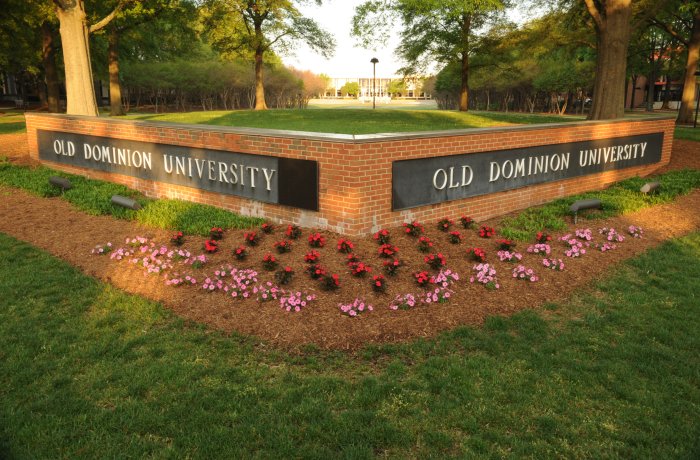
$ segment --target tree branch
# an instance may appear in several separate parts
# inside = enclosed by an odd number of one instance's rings
[[[653,18],[650,20],[653,26],[654,25],[662,29],[682,43],[687,47],[688,46],[688,42],[687,38],[683,36],[679,33],[669,24],[663,23],[655,18]]]
[[[116,16],[124,7],[124,6],[132,0],[120,0],[117,6],[106,16],[101,20],[94,24],[89,27],[89,34],[100,30],[107,26]]]
[[[599,11],[595,5],[594,0],[584,0],[589,13],[598,27],[599,29],[603,29],[605,26],[602,18]]]

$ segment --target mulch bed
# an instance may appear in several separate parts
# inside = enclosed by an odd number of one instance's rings
[[[35,245],[67,261],[89,275],[96,277],[124,290],[159,301],[183,318],[205,324],[214,329],[253,335],[278,346],[293,348],[312,343],[322,348],[356,349],[366,344],[401,341],[432,336],[460,325],[479,325],[490,315],[509,315],[526,308],[537,308],[547,303],[563,301],[575,291],[606,275],[613,266],[669,239],[700,229],[700,190],[680,198],[673,203],[606,220],[585,221],[553,236],[551,257],[563,259],[566,267],[562,273],[545,270],[541,263],[542,257],[526,253],[527,243],[520,243],[515,249],[523,255],[522,264],[535,270],[540,280],[534,283],[516,280],[510,276],[515,264],[497,261],[496,239],[479,239],[476,229],[460,230],[465,238],[458,246],[448,242],[448,235],[438,230],[435,222],[423,222],[426,234],[435,244],[434,252],[444,252],[449,268],[459,273],[461,280],[452,286],[454,294],[448,303],[423,305],[409,310],[389,310],[388,305],[397,294],[421,293],[411,274],[417,271],[430,270],[423,261],[424,253],[418,251],[416,239],[405,235],[402,228],[389,229],[403,266],[396,277],[387,276],[388,290],[383,295],[371,290],[371,275],[382,273],[382,260],[378,255],[378,244],[370,237],[350,238],[360,259],[373,267],[373,273],[364,279],[350,276],[344,255],[337,252],[336,243],[341,236],[323,231],[327,245],[317,250],[321,253],[320,263],[330,272],[340,275],[340,290],[325,292],[305,272],[304,255],[311,250],[307,241],[311,230],[305,229],[290,253],[279,255],[273,250],[273,242],[285,239],[284,227],[278,226],[272,235],[262,235],[260,245],[250,248],[247,260],[237,262],[230,252],[244,243],[243,230],[226,231],[219,250],[205,267],[192,271],[200,281],[219,267],[228,264],[238,268],[251,268],[259,271],[259,281],[273,281],[273,273],[262,270],[263,254],[271,253],[297,273],[286,289],[314,292],[319,298],[298,313],[282,311],[278,302],[259,302],[253,299],[235,300],[221,292],[208,293],[199,287],[173,287],[165,285],[162,275],[146,275],[142,269],[125,261],[118,262],[90,253],[96,244],[111,242],[118,248],[128,238],[143,236],[169,246],[171,233],[104,216],[98,217],[86,215],[59,198],[43,199],[15,189],[0,188],[0,231]],[[595,242],[604,242],[597,230],[602,227],[614,227],[627,237],[615,250],[603,253],[592,248],[582,258],[570,259],[563,255],[564,245],[556,238],[577,228],[592,228]],[[465,254],[469,247],[484,247],[489,262],[497,269],[501,287],[495,291],[469,282],[474,263]],[[675,141],[672,165],[663,169],[700,168],[700,144],[686,141]],[[341,314],[337,304],[352,302],[357,296],[364,297],[375,309],[352,319]],[[188,236],[182,248],[201,255],[204,238]],[[644,239],[633,239],[625,232],[629,225],[642,226]],[[480,223],[498,228],[498,219]]]

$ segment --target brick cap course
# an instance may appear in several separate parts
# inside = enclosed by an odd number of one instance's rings
[[[618,123],[641,122],[660,120],[675,120],[676,115],[656,115],[627,117],[614,120],[588,120],[573,122],[534,124],[511,126],[500,126],[481,128],[471,128],[448,130],[367,134],[357,135],[296,131],[287,130],[241,127],[232,127],[215,125],[178,123],[172,122],[116,119],[109,117],[97,117],[77,115],[38,113],[25,113],[25,117],[50,117],[65,120],[87,121],[96,122],[102,121],[129,126],[154,127],[185,130],[190,129],[203,130],[214,133],[248,135],[280,138],[299,139],[334,142],[349,144],[361,144],[381,142],[432,138],[437,137],[441,138],[480,134],[525,132],[535,130],[563,128],[572,128],[584,126],[609,125]]]

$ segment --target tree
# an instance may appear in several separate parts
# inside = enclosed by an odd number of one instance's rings
[[[41,0],[5,0],[0,11],[0,67],[5,72],[27,77],[37,84],[41,99],[48,107],[50,112],[57,112],[59,108],[59,70],[56,65],[57,41],[54,36],[57,30],[57,21],[54,9],[51,4]],[[42,70],[46,88],[40,82]]]
[[[356,97],[359,93],[359,83],[357,82],[346,82],[340,89],[341,93],[345,96],[351,96]]]
[[[149,33],[161,39],[171,30],[175,29],[183,40],[194,41],[194,35],[189,28],[194,19],[195,9],[191,2],[184,0],[142,0],[121,9],[105,29],[107,37],[107,56],[110,91],[110,115],[115,116],[124,115],[124,109],[122,103],[120,76],[120,43],[128,32],[145,22],[149,22]],[[99,2],[99,8],[95,10],[110,10],[118,5],[118,0],[112,0],[104,2]]]
[[[263,66],[265,54],[274,47],[283,50],[300,41],[305,43],[313,50],[327,58],[331,55],[336,45],[332,36],[311,19],[304,17],[296,6],[307,2],[310,0],[207,0],[208,16],[207,24],[214,29],[210,33],[213,45],[223,52],[253,58],[255,71],[255,110],[266,110]],[[315,0],[316,4],[321,4],[321,0]]]
[[[126,4],[137,0],[120,0],[115,8],[103,18],[92,25],[88,25],[88,21],[84,4],[84,0],[53,0],[60,25],[60,33],[63,52],[66,81],[67,114],[98,116],[98,111],[95,96],[90,57],[89,34],[105,27]]]
[[[427,57],[431,57],[437,61],[446,64],[456,61],[460,62],[460,79],[459,110],[466,111],[469,105],[469,60],[473,45],[474,31],[482,27],[506,7],[510,2],[506,0],[369,0],[357,7],[353,19],[353,35],[358,37],[366,47],[386,39],[386,31],[396,20],[400,20],[403,25],[401,41],[396,53],[408,64],[402,69],[405,74],[416,74],[418,69],[425,66]]]
[[[686,124],[692,123],[694,119],[694,106],[696,95],[696,78],[695,73],[698,69],[698,64],[700,60],[700,4],[693,0],[682,0],[669,3],[669,8],[652,19],[652,23],[668,33],[685,46],[687,53],[685,69],[683,92],[681,98],[681,104],[677,121]]]
[[[659,6],[658,2],[650,0],[584,0],[585,6],[593,22],[596,34],[596,48],[597,54],[593,101],[589,119],[612,119],[624,116],[624,101],[627,57],[631,34],[647,22],[653,13]],[[667,2],[660,2],[662,6]]]

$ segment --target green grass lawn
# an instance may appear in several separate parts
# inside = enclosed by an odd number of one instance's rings
[[[22,133],[26,131],[26,126],[24,117],[23,113],[13,112],[9,112],[7,113],[0,113],[0,135],[5,134],[11,134]],[[2,153],[0,149],[0,154]]]
[[[280,352],[247,337],[227,337],[181,321],[157,304],[124,293],[84,275],[49,255],[0,233],[0,457],[7,458],[392,458],[699,458],[700,445],[700,233],[671,242],[614,270],[595,286],[562,305],[549,305],[545,314],[526,310],[510,318],[492,317],[483,328],[462,327],[431,340],[369,348],[354,354],[320,351],[310,347],[299,353]]]
[[[257,111],[248,110],[230,111],[212,111],[181,113],[151,114],[139,114],[129,115],[125,118],[133,119],[228,126],[261,128],[345,134],[367,134],[389,132],[405,132],[475,128],[516,124],[551,123],[573,121],[581,121],[583,117],[493,112],[476,112],[462,113],[454,111],[377,109],[373,110],[359,109],[318,108],[307,110],[279,110]]]
[[[700,142],[700,127],[696,128],[688,127],[677,127],[675,130],[674,138],[679,139],[695,141]]]

